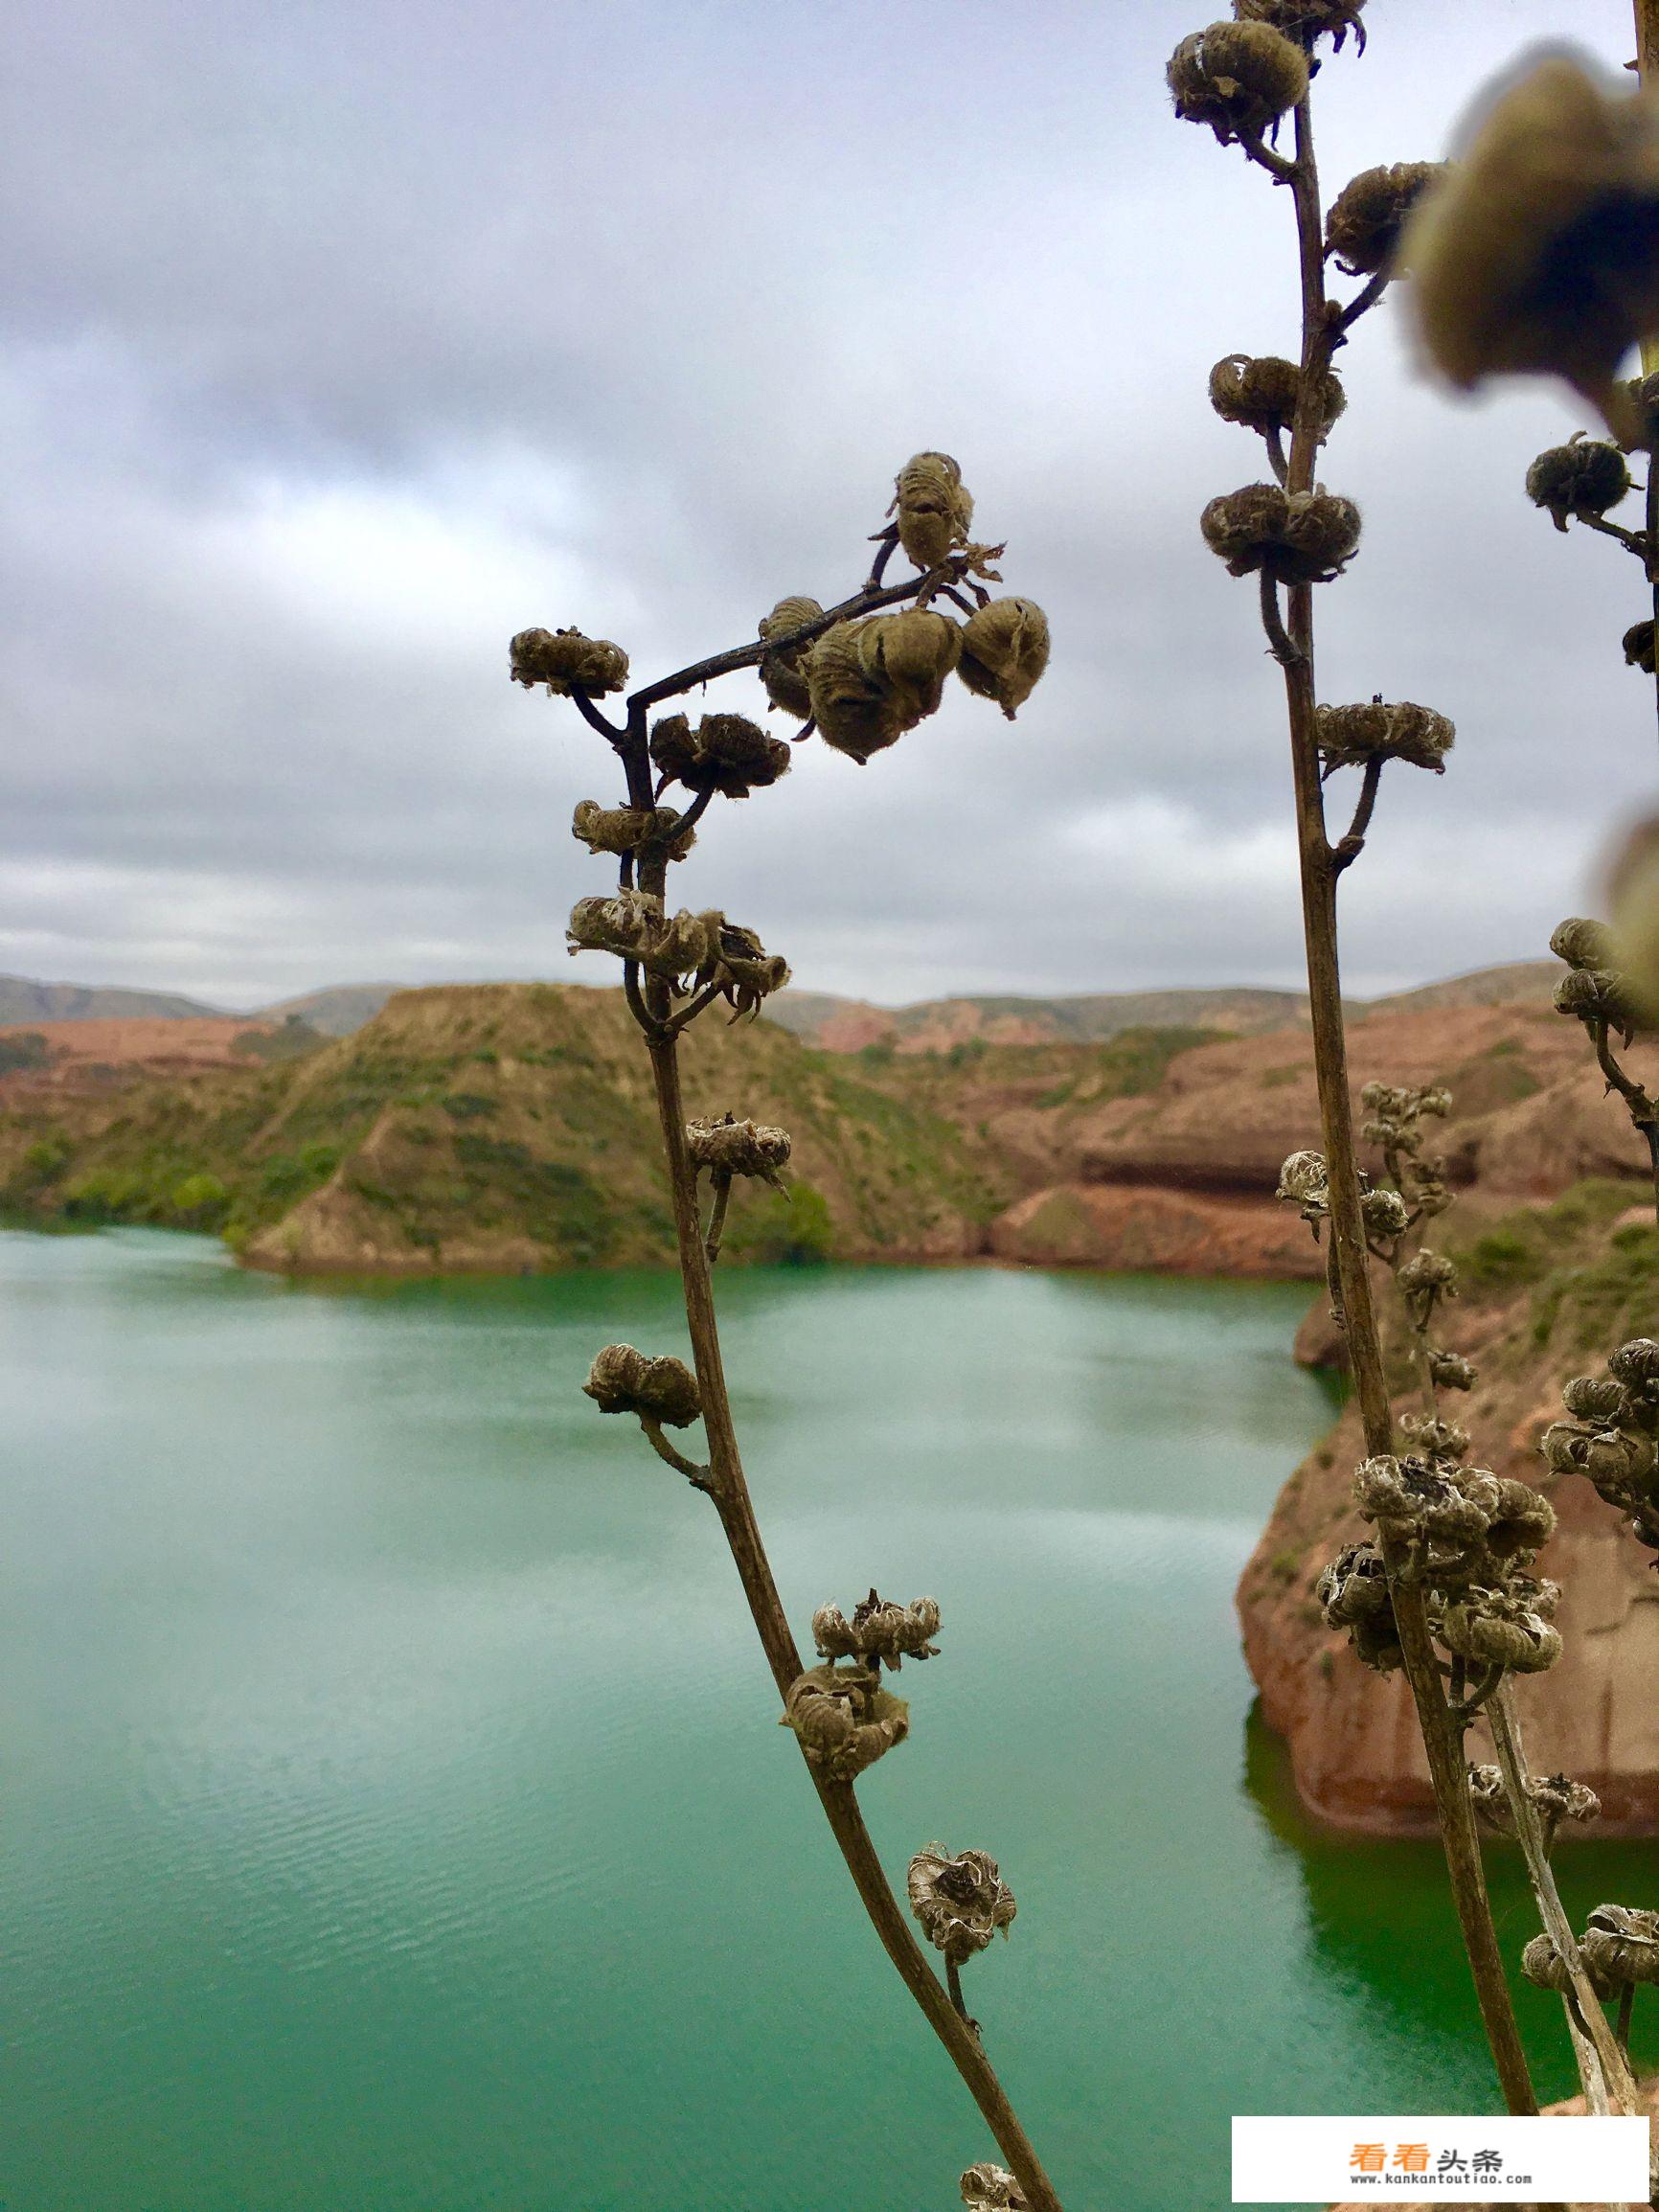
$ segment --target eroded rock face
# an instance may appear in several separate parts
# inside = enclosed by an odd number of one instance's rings
[[[1351,1471],[1364,1451],[1352,1411],[1287,1482],[1239,1584],[1238,1601],[1247,1664],[1261,1691],[1263,1718],[1287,1742],[1299,1793],[1314,1813],[1343,1828],[1407,1835],[1434,1833],[1432,1794],[1410,1693],[1402,1676],[1379,1676],[1360,1665],[1342,1635],[1326,1630],[1310,1585],[1343,1544],[1370,1534],[1351,1506]],[[1484,1463],[1547,1490],[1559,1524],[1538,1565],[1565,1593],[1557,1619],[1566,1648],[1554,1669],[1515,1683],[1530,1764],[1537,1772],[1564,1771],[1595,1789],[1604,1808],[1597,1835],[1648,1835],[1659,1830],[1659,1579],[1614,1514],[1579,1476],[1550,1477],[1534,1445],[1559,1400],[1540,1401],[1536,1372],[1478,1397],[1469,1413]],[[1483,1724],[1468,1737],[1471,1761],[1494,1757]]]
[[[1039,1190],[1017,1203],[992,1224],[990,1240],[994,1257],[1038,1266],[1083,1265],[1114,1270],[1273,1278],[1324,1277],[1324,1260],[1297,1215],[1268,1198],[1202,1194],[1160,1187],[1069,1183]]]

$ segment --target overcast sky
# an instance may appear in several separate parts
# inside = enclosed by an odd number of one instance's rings
[[[506,681],[506,639],[526,624],[575,625],[625,646],[638,682],[744,639],[778,596],[852,589],[903,459],[924,445],[959,456],[985,536],[1009,539],[1005,580],[1051,613],[1052,670],[1015,724],[966,694],[863,770],[809,742],[777,789],[716,810],[678,888],[758,927],[805,986],[879,998],[1299,980],[1300,940],[1280,690],[1253,606],[1198,538],[1205,498],[1261,475],[1259,442],[1211,416],[1204,382],[1222,353],[1295,350],[1289,195],[1169,108],[1162,65],[1204,0],[951,0],[944,6],[398,0],[26,0],[11,18],[1,160],[1,611],[0,969],[40,977],[179,989],[238,1006],[344,979],[613,978],[561,946],[568,905],[604,878],[567,830],[574,801],[620,796],[608,755],[567,706]],[[1596,536],[1557,536],[1520,488],[1528,460],[1587,419],[1564,393],[1514,384],[1469,407],[1420,383],[1395,304],[1366,319],[1344,359],[1351,403],[1322,472],[1365,510],[1365,545],[1346,579],[1319,594],[1321,696],[1419,698],[1459,725],[1448,775],[1391,769],[1368,855],[1346,880],[1347,973],[1358,991],[1542,952],[1554,921],[1589,901],[1609,826],[1652,791],[1652,692],[1621,663],[1620,633],[1644,611],[1636,563]],[[1321,70],[1316,110],[1328,194],[1362,166],[1441,154],[1472,92],[1532,40],[1568,34],[1616,65],[1632,50],[1628,0],[1371,0],[1371,51]],[[746,675],[712,691],[708,705],[756,709]]]

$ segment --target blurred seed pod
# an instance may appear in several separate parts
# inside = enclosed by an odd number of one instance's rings
[[[1571,1378],[1562,1387],[1562,1399],[1567,1411],[1578,1419],[1594,1423],[1617,1424],[1629,1408],[1628,1395],[1623,1382],[1610,1376],[1599,1377]]]
[[[1431,1377],[1436,1386],[1466,1391],[1472,1389],[1477,1379],[1477,1371],[1467,1358],[1446,1350],[1431,1349],[1428,1355]]]
[[[917,569],[927,570],[941,565],[956,548],[965,545],[973,515],[973,500],[963,486],[960,466],[950,455],[931,451],[915,454],[897,476],[895,495],[886,512],[896,515],[900,545]]]
[[[1359,510],[1350,500],[1319,490],[1289,494],[1276,484],[1257,484],[1209,501],[1199,521],[1206,542],[1236,577],[1264,569],[1276,582],[1293,585],[1333,580],[1357,550],[1360,535]]]
[[[1574,916],[1557,924],[1550,939],[1550,950],[1573,969],[1606,969],[1615,966],[1613,934],[1606,925],[1595,920]]]
[[[1461,1425],[1438,1415],[1408,1414],[1401,1416],[1399,1427],[1413,1449],[1434,1459],[1460,1461],[1466,1457],[1470,1446],[1469,1434]]]
[[[510,673],[512,680],[529,688],[544,683],[550,695],[568,696],[578,691],[594,699],[624,689],[628,675],[628,658],[613,642],[589,639],[574,627],[552,633],[544,628],[532,628],[517,633],[510,643]]]
[[[1356,174],[1334,199],[1327,216],[1326,251],[1351,276],[1374,276],[1395,266],[1408,219],[1428,188],[1439,180],[1446,165],[1416,161],[1374,168]]]
[[[1609,870],[1608,887],[1618,968],[1626,979],[1631,1002],[1645,1016],[1649,1026],[1659,1027],[1659,819],[1649,818],[1637,824],[1626,835]]]
[[[1298,103],[1308,90],[1308,57],[1297,44],[1264,22],[1218,22],[1183,39],[1170,57],[1166,73],[1177,118],[1211,127],[1223,145],[1241,137],[1257,137]]]
[[[1051,640],[1048,621],[1041,608],[1029,599],[1010,597],[992,600],[977,609],[963,627],[957,674],[972,693],[997,701],[1007,718],[1013,719],[1048,666]]]
[[[1329,769],[1365,764],[1374,760],[1396,760],[1443,774],[1445,757],[1455,742],[1455,726],[1446,717],[1413,702],[1375,702],[1317,708],[1316,726],[1322,763]]]
[[[805,1671],[789,1688],[782,1723],[793,1729],[807,1760],[830,1779],[848,1783],[906,1738],[909,1726],[907,1702],[871,1685],[871,1677],[862,1670],[851,1674],[828,1664]]]
[[[931,609],[913,607],[870,618],[857,626],[858,652],[866,673],[895,696],[907,728],[938,711],[946,680],[961,660],[964,632],[954,621]]]
[[[1614,389],[1615,372],[1633,343],[1659,330],[1659,112],[1647,95],[1609,91],[1572,60],[1554,56],[1539,62],[1495,100],[1464,155],[1420,203],[1403,243],[1420,330],[1430,357],[1451,382],[1466,389],[1498,373],[1557,373],[1628,429],[1628,391]]]
[[[1212,406],[1222,419],[1262,433],[1288,427],[1295,414],[1302,375],[1297,364],[1278,356],[1252,357],[1240,353],[1231,355],[1216,363],[1210,375],[1209,391]],[[1322,381],[1318,437],[1322,443],[1346,407],[1346,396],[1336,373],[1328,370]]]
[[[769,787],[789,770],[793,759],[788,743],[768,736],[758,724],[739,715],[720,713],[702,717],[694,730],[684,713],[659,719],[651,729],[650,757],[665,776],[693,791],[719,793],[735,800],[747,796],[752,789]]]
[[[679,1359],[667,1356],[652,1358],[626,1344],[613,1344],[599,1352],[582,1389],[605,1414],[631,1413],[644,1419],[683,1427],[701,1417],[700,1394],[695,1377]]]
[[[1409,1223],[1409,1214],[1404,1199],[1394,1190],[1379,1188],[1364,1192],[1360,1200],[1365,1228],[1370,1235],[1381,1241],[1403,1235]]]
[[[1622,449],[1615,444],[1590,439],[1580,430],[1564,445],[1542,451],[1530,466],[1525,480],[1527,492],[1534,505],[1549,511],[1557,530],[1565,533],[1569,518],[1601,518],[1628,494],[1632,482]]]
[[[1541,1932],[1527,1944],[1521,1957],[1522,1971],[1526,1978],[1536,1986],[1565,1995],[1572,1986],[1565,1963],[1560,1957],[1551,1937]],[[1604,2001],[1617,1994],[1617,1985],[1607,1979],[1605,1973],[1594,1967],[1580,1945],[1580,1955],[1586,1974],[1597,1996]]]
[[[1308,47],[1320,35],[1330,34],[1333,51],[1341,51],[1350,29],[1355,34],[1356,51],[1364,53],[1367,34],[1361,18],[1366,0],[1232,0],[1237,19],[1262,23]]]
[[[966,2170],[960,2179],[962,2202],[973,2212],[1029,2212],[1029,2201],[1012,2175],[998,2165],[983,2161]]]
[[[1579,1947],[1586,1967],[1618,1986],[1659,1983],[1659,1913],[1613,1904],[1601,1904],[1589,1914]]]
[[[1558,980],[1552,997],[1557,1012],[1588,1023],[1602,1023],[1628,1038],[1639,1025],[1637,1008],[1625,977],[1607,969],[1575,968]]]
[[[1659,1397],[1659,1342],[1651,1338],[1642,1337],[1625,1342],[1608,1358],[1609,1375],[1625,1386],[1629,1393],[1638,1394],[1650,1404]]]
[[[958,1964],[988,1948],[998,1931],[1006,1937],[1018,1909],[1012,1892],[1001,1878],[997,1860],[976,1849],[952,1856],[941,1845],[932,1844],[912,1858],[906,1883],[911,1908],[931,1944]]]
[[[1545,1823],[1547,1833],[1565,1819],[1586,1823],[1598,1817],[1602,1812],[1601,1799],[1591,1788],[1561,1773],[1551,1776],[1531,1778],[1528,1793]]]
[[[1310,1197],[1323,1197],[1328,1192],[1328,1167],[1323,1153],[1309,1149],[1288,1154],[1283,1165],[1276,1195],[1281,1199],[1303,1203]]]
[[[909,725],[898,695],[882,675],[869,672],[859,646],[864,623],[840,623],[822,634],[811,650],[806,664],[810,704],[820,735],[828,745],[864,765],[873,754],[893,744]]]
[[[695,842],[695,830],[679,832],[680,814],[671,809],[603,808],[595,800],[582,800],[573,810],[572,833],[593,853],[606,853],[620,855],[648,849],[661,852],[670,860],[683,860]]]
[[[718,1174],[758,1177],[781,1189],[780,1173],[790,1157],[791,1142],[788,1132],[778,1127],[758,1124],[751,1120],[738,1121],[729,1115],[722,1121],[693,1120],[686,1125],[688,1154],[694,1169],[707,1169]]]
[[[784,648],[763,653],[758,671],[772,704],[804,720],[810,717],[811,707],[805,668],[806,657],[811,649],[810,641],[791,648]],[[782,599],[757,627],[761,641],[785,636],[821,618],[824,611],[819,603],[809,597],[799,596]]]
[[[1504,1568],[1542,1549],[1554,1534],[1557,1523],[1554,1508],[1541,1493],[1514,1478],[1494,1477],[1499,1493],[1484,1539],[1489,1552]]]
[[[1647,619],[1632,626],[1625,631],[1622,642],[1625,663],[1649,675],[1655,674],[1655,625],[1652,619]]]

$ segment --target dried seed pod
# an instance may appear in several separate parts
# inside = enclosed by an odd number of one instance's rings
[[[1617,1424],[1629,1408],[1628,1395],[1623,1382],[1611,1377],[1574,1377],[1562,1386],[1562,1399],[1567,1411],[1579,1420],[1600,1424]]]
[[[1531,464],[1525,479],[1527,492],[1534,505],[1549,511],[1557,530],[1565,533],[1569,518],[1600,518],[1628,495],[1632,480],[1623,453],[1617,445],[1589,438],[1579,430],[1565,445],[1544,450]]]
[[[1329,1628],[1348,1630],[1350,1645],[1363,1664],[1379,1673],[1397,1672],[1404,1660],[1383,1559],[1374,1544],[1356,1543],[1346,1546],[1335,1561],[1322,1572],[1315,1591]]]
[[[697,971],[714,956],[715,927],[724,920],[717,914],[694,915],[683,910],[668,919],[660,897],[626,888],[608,895],[594,895],[577,901],[567,924],[567,942],[572,954],[584,949],[601,950],[638,962],[649,971],[670,982]]]
[[[701,1418],[700,1391],[694,1375],[677,1358],[668,1356],[653,1358],[624,1343],[606,1346],[595,1358],[583,1390],[606,1414],[630,1413],[653,1422],[683,1427]]]
[[[588,639],[575,627],[553,632],[539,627],[518,632],[510,643],[510,673],[512,680],[529,688],[544,683],[550,695],[569,696],[576,691],[596,699],[623,689],[628,676],[628,656],[611,641]]]
[[[1457,1295],[1457,1272],[1454,1262],[1425,1247],[1420,1249],[1399,1269],[1397,1280],[1404,1293],[1412,1299]]]
[[[1428,1357],[1431,1378],[1436,1386],[1466,1391],[1472,1389],[1477,1379],[1477,1370],[1466,1357],[1439,1348],[1429,1350]]]
[[[915,454],[897,476],[895,496],[886,512],[896,515],[900,545],[917,569],[927,570],[943,564],[953,550],[966,544],[973,513],[973,500],[963,486],[960,466],[950,455],[931,451]]]
[[[652,760],[666,777],[695,792],[713,792],[736,799],[747,796],[752,789],[769,787],[789,770],[793,757],[788,743],[768,736],[760,726],[742,716],[723,713],[704,716],[694,729],[682,713],[657,720],[652,729],[649,747]]]
[[[1545,1825],[1547,1836],[1564,1820],[1586,1823],[1598,1817],[1602,1810],[1600,1799],[1594,1790],[1560,1773],[1551,1776],[1531,1778],[1527,1791]]]
[[[938,1653],[930,1639],[940,1630],[940,1608],[933,1598],[920,1598],[906,1608],[882,1600],[874,1587],[849,1619],[831,1604],[819,1608],[812,1621],[815,1649],[826,1658],[856,1658],[878,1671],[883,1661],[892,1672],[900,1670],[905,1655],[923,1660]]]
[[[1522,1953],[1521,1964],[1524,1976],[1536,1986],[1565,1995],[1572,1985],[1565,1963],[1560,1957],[1551,1937],[1541,1932],[1528,1943]],[[1581,1945],[1580,1955],[1587,1977],[1596,1995],[1604,2001],[1616,1994],[1617,1985],[1608,1980],[1604,1973],[1592,1965]]]
[[[1409,1414],[1400,1417],[1400,1428],[1413,1449],[1432,1459],[1460,1461],[1466,1457],[1470,1445],[1469,1435],[1462,1426],[1438,1415]]]
[[[606,853],[620,855],[648,849],[660,850],[670,861],[683,859],[695,842],[695,830],[679,832],[680,814],[671,809],[603,808],[595,800],[582,800],[574,810],[571,833],[593,853]]]
[[[1316,725],[1322,762],[1328,769],[1366,764],[1375,760],[1397,760],[1438,773],[1443,772],[1444,757],[1455,741],[1455,727],[1447,718],[1410,701],[1388,704],[1376,699],[1369,703],[1317,708]]]
[[[1013,1893],[1002,1880],[997,1861],[982,1851],[970,1850],[953,1856],[936,1842],[915,1856],[910,1862],[907,1882],[911,1909],[932,1945],[959,1965],[973,1954],[987,1949],[999,1930],[1005,1937],[1017,1910]]]
[[[729,921],[721,912],[713,911],[695,919],[704,928],[708,953],[693,973],[698,990],[713,985],[737,1015],[758,1015],[762,999],[787,985],[791,971],[782,955],[768,955],[757,932]]]
[[[963,628],[957,673],[966,686],[976,695],[995,700],[1011,720],[1044,673],[1050,657],[1050,628],[1044,611],[1029,599],[1011,597],[993,600],[976,610]]]
[[[840,623],[822,634],[811,649],[806,663],[811,711],[825,743],[863,764],[875,752],[893,744],[908,726],[902,703],[894,688],[879,673],[872,674],[859,649],[863,623]]]
[[[1375,167],[1354,176],[1332,202],[1327,217],[1326,251],[1348,275],[1369,277],[1394,267],[1408,220],[1426,190],[1442,176],[1445,164],[1420,162]]]
[[[993,2163],[982,2162],[966,2169],[960,2179],[962,2201],[972,2212],[1029,2212],[1029,2201],[1011,2173]]]
[[[1597,970],[1612,969],[1615,964],[1613,935],[1605,924],[1586,918],[1569,918],[1557,926],[1550,940],[1550,950],[1571,968]]]
[[[1655,624],[1651,618],[1632,625],[1624,634],[1622,643],[1625,663],[1649,675],[1655,674]]]
[[[1532,1591],[1473,1589],[1444,1605],[1436,1632],[1450,1652],[1482,1665],[1495,1665],[1516,1673],[1531,1674],[1546,1671],[1561,1655],[1561,1637],[1544,1614]]]
[[[808,1762],[832,1780],[850,1782],[906,1737],[909,1726],[907,1703],[873,1685],[867,1671],[845,1672],[828,1664],[805,1671],[789,1688],[782,1724],[792,1727]]]
[[[1279,31],[1262,22],[1220,22],[1183,39],[1170,57],[1166,73],[1177,118],[1212,127],[1221,144],[1258,136],[1292,108],[1306,95],[1309,76],[1307,54]]]
[[[1365,1227],[1369,1235],[1382,1242],[1403,1235],[1409,1223],[1409,1213],[1404,1199],[1393,1189],[1377,1188],[1363,1192],[1361,1199],[1361,1210]]]
[[[1279,1199],[1299,1204],[1304,1219],[1313,1222],[1329,1213],[1328,1169],[1324,1155],[1317,1151],[1304,1150],[1288,1155],[1283,1165],[1275,1196]]]
[[[1308,47],[1323,34],[1332,36],[1332,51],[1340,51],[1351,29],[1354,32],[1357,51],[1363,54],[1366,43],[1365,27],[1361,18],[1366,0],[1232,0],[1237,19],[1263,23]]]
[[[811,641],[768,651],[761,656],[758,671],[771,703],[805,721],[812,712],[805,667]],[[781,600],[757,627],[761,641],[785,637],[822,617],[824,611],[818,601],[802,595]]]
[[[1557,373],[1604,409],[1620,407],[1614,374],[1633,343],[1659,328],[1659,112],[1646,95],[1610,93],[1571,60],[1554,56],[1539,63],[1494,103],[1464,156],[1423,200],[1413,219],[1404,245],[1420,331],[1433,361],[1453,383],[1467,389],[1496,372]]]
[[[1298,364],[1278,356],[1252,357],[1239,353],[1217,362],[1210,374],[1209,392],[1212,407],[1224,420],[1262,433],[1285,428],[1293,421],[1302,381]],[[1328,370],[1322,381],[1318,439],[1322,444],[1346,405],[1346,396],[1336,373]]]
[[[1630,1396],[1651,1405],[1659,1399],[1659,1341],[1642,1336],[1626,1342],[1612,1355],[1607,1363],[1610,1376],[1625,1387]]]
[[[1616,1985],[1659,1984],[1659,1913],[1603,1904],[1589,1913],[1579,1948],[1586,1966]]]
[[[1630,991],[1623,976],[1607,969],[1574,968],[1557,983],[1552,998],[1557,1012],[1588,1023],[1601,1023],[1624,1035],[1632,1035],[1638,1026],[1638,1015]]]
[[[1492,1508],[1485,1539],[1488,1551],[1504,1570],[1541,1550],[1556,1531],[1557,1517],[1554,1508],[1540,1493],[1515,1478],[1494,1477],[1499,1494]]]
[[[906,728],[938,711],[947,677],[958,665],[963,649],[963,631],[955,622],[932,609],[912,607],[896,613],[875,616],[857,626],[859,657],[868,674],[881,683],[897,697]]]
[[[1352,501],[1321,490],[1288,493],[1276,484],[1256,484],[1209,501],[1199,521],[1206,542],[1236,577],[1263,570],[1277,582],[1292,585],[1333,580],[1356,552],[1360,536],[1360,513]]]
[[[693,1120],[686,1125],[688,1153],[693,1168],[720,1174],[758,1177],[782,1190],[780,1172],[790,1158],[791,1139],[784,1129],[727,1116],[721,1121]]]

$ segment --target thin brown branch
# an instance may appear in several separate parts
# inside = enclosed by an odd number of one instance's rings
[[[1301,649],[1293,643],[1285,629],[1281,613],[1277,582],[1264,567],[1260,576],[1260,602],[1262,625],[1268,639],[1270,652],[1283,668],[1291,668],[1304,657]]]
[[[687,1478],[692,1485],[704,1493],[712,1494],[709,1468],[693,1462],[679,1452],[663,1432],[660,1425],[649,1417],[641,1416],[641,1427],[658,1456]]]
[[[1238,141],[1250,160],[1266,170],[1279,183],[1293,183],[1297,173],[1296,164],[1268,146],[1259,133],[1239,132]]]
[[[1372,276],[1362,288],[1334,317],[1334,329],[1340,340],[1359,318],[1379,301],[1390,283],[1392,271],[1385,269]]]
[[[1338,873],[1347,868],[1361,853],[1375,803],[1383,765],[1381,758],[1374,757],[1366,763],[1355,810],[1350,826],[1333,850],[1332,866]]]
[[[625,729],[612,722],[587,695],[574,688],[568,695],[585,720],[616,748],[620,750],[625,739]]]
[[[1281,487],[1285,484],[1288,471],[1288,462],[1284,444],[1282,423],[1272,422],[1262,433],[1269,463],[1275,476]]]
[[[711,1267],[717,1262],[728,1208],[733,1179],[730,1174],[716,1173],[713,1177],[711,1215],[704,1241],[705,1253]]]

